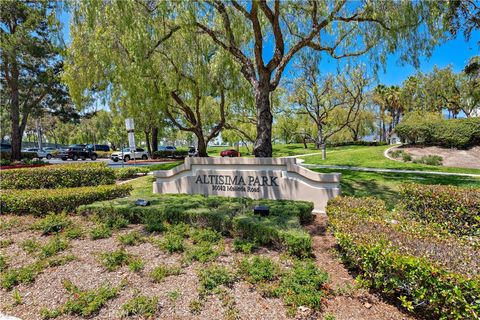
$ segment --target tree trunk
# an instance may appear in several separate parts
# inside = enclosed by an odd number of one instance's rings
[[[269,90],[268,85],[259,86],[254,89],[255,93],[255,98],[257,118],[257,126],[256,124],[257,135],[256,140],[254,144],[253,153],[255,157],[272,157],[272,123],[273,117],[270,109],[270,105]]]
[[[319,150],[321,149],[321,145],[323,140],[323,127],[321,123],[319,122],[317,122],[317,138],[315,140],[315,146],[317,150]]]
[[[321,145],[322,151],[322,160],[326,160],[326,144],[324,140]]]
[[[150,139],[149,134],[150,136],[150,131],[144,131],[146,139],[146,141],[148,152],[150,156],[150,157],[154,158],[153,157],[152,151],[150,143]]]
[[[195,132],[195,134],[197,137],[197,146],[198,156],[201,157],[208,157],[207,148],[207,142],[205,142],[205,139],[202,133],[203,132]]]
[[[17,161],[21,160],[21,145],[22,139],[20,127],[19,95],[18,81],[19,73],[15,59],[12,64],[11,74],[12,80],[11,79],[12,84],[10,88],[11,92],[11,110],[10,114],[11,122],[11,138],[12,152],[11,156],[12,160]]]
[[[153,127],[152,130],[152,139],[151,143],[152,147],[151,146],[152,152],[158,151],[158,127]]]

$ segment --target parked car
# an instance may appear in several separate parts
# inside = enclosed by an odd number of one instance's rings
[[[237,150],[233,149],[229,149],[221,151],[220,156],[223,157],[239,157],[242,155]]]
[[[81,145],[71,145],[73,146],[69,146],[67,149],[60,151],[60,152],[58,156],[60,158],[64,161],[71,159],[75,161],[79,159],[86,160],[88,157],[92,160],[96,160],[98,156],[93,150],[88,149]]]
[[[198,150],[195,147],[191,146],[188,151],[188,156],[191,157],[197,157],[199,153],[198,154]]]
[[[37,158],[41,159],[44,158],[51,159],[53,155],[49,154],[43,150],[38,148],[27,148],[23,150],[21,151],[24,152],[35,153],[37,154]]]
[[[89,149],[96,151],[110,152],[110,147],[107,145],[101,145],[95,144],[97,145],[89,144],[86,147]]]
[[[118,162],[122,157],[123,155],[123,161],[127,162],[128,161],[135,158],[136,159],[148,160],[148,152],[141,148],[136,148],[136,152],[131,152],[130,148],[124,148],[123,151],[118,151],[111,154],[111,160],[115,162]]]
[[[5,143],[1,143],[0,146],[0,152],[10,152],[12,151],[12,147],[11,144]]]
[[[59,149],[52,147],[46,147],[42,150],[45,151],[47,160],[48,159],[50,159],[54,157],[59,153]]]
[[[175,151],[177,150],[175,146],[160,146],[159,149],[159,151]]]

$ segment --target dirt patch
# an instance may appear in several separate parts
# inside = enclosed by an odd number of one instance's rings
[[[467,168],[480,169],[480,146],[472,148],[467,150],[451,149],[436,147],[421,147],[406,146],[392,149],[392,151],[397,149],[402,150],[413,156],[414,159],[422,156],[431,155],[440,155],[443,159],[443,166],[452,167],[458,167]]]

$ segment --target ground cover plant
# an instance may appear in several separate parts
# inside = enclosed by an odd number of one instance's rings
[[[363,198],[342,197],[330,201],[327,211],[334,234],[338,241],[342,258],[349,267],[359,272],[359,279],[364,285],[378,290],[388,296],[395,297],[407,309],[439,318],[475,318],[480,309],[477,299],[480,293],[480,253],[478,247],[479,239],[471,236],[467,238],[459,237],[455,228],[464,213],[466,218],[469,214],[462,210],[450,221],[446,213],[443,219],[438,221],[432,219],[426,212],[436,213],[441,208],[449,208],[454,211],[471,204],[468,197],[459,197],[463,193],[478,192],[478,190],[438,186],[406,186],[401,202],[406,204],[407,210],[401,207],[394,211],[390,211],[382,200],[371,198]],[[448,192],[452,193],[453,200],[448,203],[443,200]],[[465,225],[466,230],[473,230],[477,227]],[[475,216],[474,211],[469,211],[471,215]]]
[[[71,297],[64,305],[59,308],[51,310],[47,308],[42,309],[40,313],[43,319],[49,319],[58,317],[64,314],[77,315],[84,317],[88,317],[98,312],[108,300],[114,298],[125,284],[123,283],[118,287],[113,287],[107,284],[101,286],[92,290],[82,290],[76,286],[69,280],[64,280],[64,289],[69,293]]]

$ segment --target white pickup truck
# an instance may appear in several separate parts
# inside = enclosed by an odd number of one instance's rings
[[[120,151],[114,152],[111,155],[111,160],[115,162],[117,162],[123,158],[123,162],[124,160],[126,162],[134,159],[138,159],[147,160],[148,158],[148,152],[141,148],[136,148],[136,152],[131,152],[130,148],[124,148],[124,149]]]

